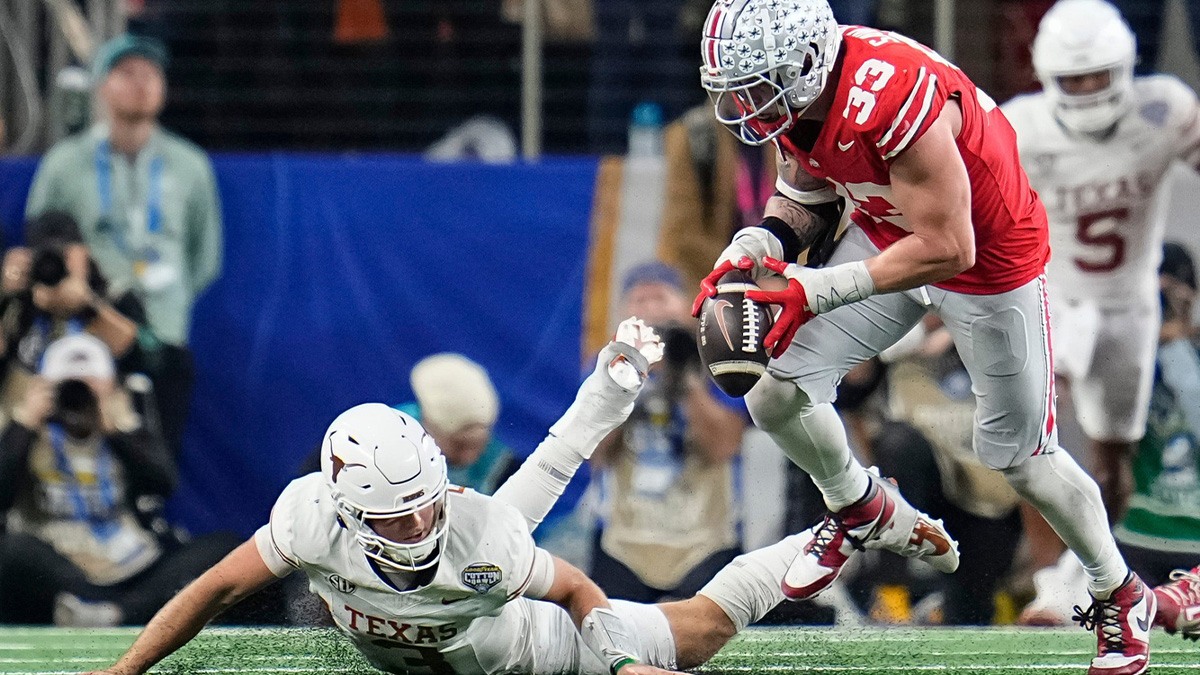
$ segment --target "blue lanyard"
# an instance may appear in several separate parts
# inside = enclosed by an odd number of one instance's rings
[[[36,326],[43,339],[43,346],[48,345],[50,341],[50,337],[52,330],[50,319],[44,315],[38,315],[34,320]],[[79,334],[84,331],[84,324],[77,318],[72,318],[67,320],[67,324],[66,329],[62,335],[66,336]]]
[[[47,425],[58,471],[70,485],[68,487],[74,507],[76,520],[87,522],[94,535],[101,540],[107,540],[119,530],[118,524],[110,518],[102,520],[100,515],[92,515],[85,498],[79,481],[71,465],[65,449],[65,433],[59,425],[54,423]],[[97,450],[96,482],[99,488],[102,508],[110,513],[116,503],[115,492],[110,479],[111,461],[107,444],[101,440],[101,445]]]
[[[163,157],[156,155],[150,160],[147,202],[147,231],[151,234],[158,234],[162,228],[162,178],[164,167]],[[111,225],[114,206],[111,171],[111,154],[108,141],[103,139],[97,144],[95,155],[95,165],[101,209],[104,216]],[[129,249],[123,233],[113,227],[113,235],[118,246],[123,252],[128,253]]]

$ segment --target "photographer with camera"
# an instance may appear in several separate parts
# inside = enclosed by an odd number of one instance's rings
[[[133,503],[136,495],[169,495],[177,480],[177,468],[159,433],[143,424],[133,394],[118,384],[114,362],[104,342],[88,333],[80,333],[61,338],[47,346],[38,377],[34,378],[0,435],[0,513],[5,513],[8,527],[0,554],[0,623],[54,623],[58,625],[101,626],[144,622],[178,590],[231,550],[235,543],[218,534],[167,550],[157,536],[139,522]]]
[[[137,295],[158,341],[158,374],[153,380],[164,437],[177,457],[181,448],[194,379],[194,367],[188,343],[194,302],[219,275],[222,264],[222,221],[215,176],[207,155],[192,143],[161,127],[158,120],[166,101],[167,48],[158,40],[124,33],[97,48],[91,68],[100,120],[88,129],[59,141],[41,160],[29,192],[25,214],[32,217],[54,209],[70,213],[76,220],[97,264],[110,282]]]
[[[748,417],[740,400],[727,397],[704,375],[697,350],[694,323],[678,270],[656,261],[632,268],[623,282],[624,316],[637,316],[656,329],[665,344],[664,360],[653,367],[628,421],[600,444],[592,459],[601,505],[602,522],[595,538],[591,577],[611,597],[643,602],[690,597],[720,569],[741,552],[735,465]]]
[[[26,223],[26,247],[11,248],[5,255],[2,273],[4,294],[0,310],[0,370],[4,375],[3,411],[10,412],[24,396],[29,380],[37,371],[46,345],[61,336],[86,332],[100,339],[117,358],[117,369],[122,375],[140,371],[154,378],[158,357],[158,342],[148,327],[142,305],[131,292],[111,293],[109,285],[92,259],[74,219],[66,213],[51,211]]]

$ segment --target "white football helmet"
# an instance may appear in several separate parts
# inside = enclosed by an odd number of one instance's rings
[[[385,567],[411,572],[427,569],[436,564],[447,530],[448,517],[445,498],[448,485],[446,461],[437,445],[415,418],[380,403],[367,403],[350,408],[335,419],[326,432],[321,451],[321,469],[343,523],[354,535],[368,557]],[[368,521],[412,515],[432,505],[437,505],[432,530],[419,541],[405,543],[392,541],[377,534]]]
[[[1058,118],[1067,128],[1080,133],[1098,133],[1110,129],[1132,106],[1133,71],[1136,55],[1136,39],[1116,7],[1103,0],[1062,0],[1053,6],[1042,19],[1033,47],[1033,65]],[[1109,72],[1109,85],[1093,93],[1071,95],[1063,89],[1060,78],[1099,72]]]
[[[761,145],[786,132],[823,91],[836,59],[841,40],[841,34],[827,0],[717,0],[706,19],[702,42],[701,82],[712,98],[717,118],[746,144]]]

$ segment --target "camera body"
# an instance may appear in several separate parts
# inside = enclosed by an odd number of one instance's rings
[[[30,279],[32,283],[50,286],[55,286],[68,276],[65,255],[65,247],[58,245],[43,246],[33,250],[30,272]]]
[[[57,383],[55,390],[54,408],[49,418],[53,422],[60,424],[69,435],[78,438],[87,438],[98,432],[101,427],[100,402],[92,388],[86,381],[79,379],[66,379]]]

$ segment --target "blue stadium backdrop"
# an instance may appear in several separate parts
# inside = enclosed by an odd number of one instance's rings
[[[171,506],[178,519],[197,533],[229,528],[246,536],[267,518],[271,503],[337,412],[360,401],[409,401],[408,371],[419,358],[437,351],[459,351],[485,365],[496,382],[503,404],[497,436],[522,454],[530,453],[573,396],[580,378],[584,287],[588,265],[589,225],[599,159],[547,159],[538,164],[497,167],[472,164],[431,164],[416,158],[391,155],[216,155],[226,234],[224,274],[196,306],[192,340],[199,372],[183,464],[183,482]],[[19,243],[23,205],[36,160],[0,161],[0,215],[8,245]],[[583,481],[575,481],[570,498],[577,496]]]

